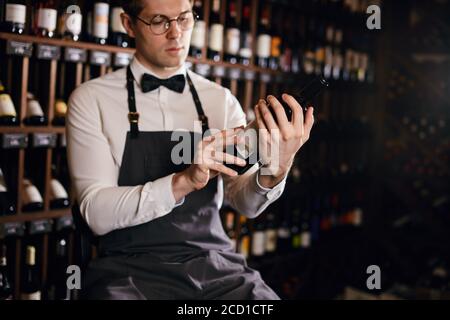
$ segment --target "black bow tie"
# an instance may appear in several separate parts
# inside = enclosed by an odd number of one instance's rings
[[[146,93],[154,90],[160,87],[161,85],[166,87],[169,89],[179,93],[183,92],[185,85],[185,79],[184,75],[176,75],[168,79],[160,79],[149,74],[144,73],[141,79],[141,87],[143,92]]]

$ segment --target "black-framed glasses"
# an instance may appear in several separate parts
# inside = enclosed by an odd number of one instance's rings
[[[171,19],[164,15],[157,15],[152,18],[149,22],[145,20],[138,16],[135,17],[148,26],[152,33],[156,35],[161,35],[166,33],[170,29],[171,21],[176,21],[178,26],[182,31],[186,31],[192,29],[195,23],[199,18],[197,14],[193,11],[188,11],[181,13],[178,17]]]

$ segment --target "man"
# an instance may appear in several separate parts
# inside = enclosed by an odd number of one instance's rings
[[[272,116],[265,101],[261,100],[255,108],[259,127],[263,133],[261,140],[265,146],[275,143],[279,146],[278,166],[268,175],[261,175],[257,167],[241,176],[224,164],[243,165],[242,160],[222,151],[226,145],[237,142],[235,128],[245,125],[245,116],[236,98],[226,89],[185,69],[194,18],[189,0],[137,0],[125,2],[122,21],[129,35],[135,38],[136,48],[135,57],[129,67],[85,83],[75,90],[70,99],[67,125],[69,166],[82,216],[95,234],[99,236],[99,257],[90,263],[85,276],[84,290],[87,298],[100,299],[278,299],[277,295],[264,283],[258,272],[248,267],[243,256],[234,252],[221,224],[219,210],[225,193],[230,203],[242,214],[254,218],[281,195],[294,155],[308,139],[313,122],[312,109],[308,110],[305,122],[300,106],[292,97],[285,95],[284,99],[293,109],[292,123],[288,121],[279,102],[273,96],[268,99],[276,114],[276,121]],[[223,130],[215,134],[203,136],[195,146],[195,158],[193,163],[176,164],[172,158],[172,151],[178,142],[173,140],[173,133],[179,131],[190,132],[193,138],[209,129]],[[270,130],[279,130],[282,140],[271,141],[268,134]],[[195,124],[199,119],[202,123],[202,131]]]

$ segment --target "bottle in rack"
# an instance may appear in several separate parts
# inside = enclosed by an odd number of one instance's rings
[[[81,8],[78,0],[66,0],[61,3],[60,10],[59,28],[59,32],[62,38],[74,41],[79,41],[81,36],[82,30],[83,16],[81,12]]]
[[[53,177],[51,181],[50,190],[50,197],[51,195],[50,204],[50,208],[53,209],[57,209],[68,208],[70,205],[69,196],[66,190],[62,184],[59,180],[55,178],[56,176],[56,167],[54,164],[52,167],[52,173]]]
[[[26,246],[26,255],[25,264],[23,272],[23,276],[21,280],[21,292],[20,296],[21,300],[41,300],[41,287],[40,280],[36,263],[36,250],[34,246]]]
[[[268,68],[269,64],[269,60],[271,52],[271,38],[269,30],[270,26],[270,6],[265,2],[263,2],[262,5],[260,17],[258,30],[257,45],[256,53],[257,59],[257,65],[262,68]]]
[[[55,255],[52,265],[52,271],[49,278],[49,283],[47,287],[47,298],[50,300],[70,300],[71,296],[71,292],[68,288],[66,283],[67,277],[66,271],[69,264],[68,259],[68,242],[66,236],[58,236],[56,240]]]
[[[233,249],[235,252],[236,248],[236,239],[235,224],[236,214],[233,210],[229,209],[228,208],[225,212],[224,220],[225,218],[224,228],[227,235],[230,239],[232,243]]]
[[[39,211],[43,210],[43,199],[37,187],[28,179],[24,179],[23,184],[23,198],[22,211],[27,212],[35,211]]]
[[[265,227],[264,218],[265,217],[261,216],[255,220],[254,224],[254,228],[252,233],[251,250],[251,255],[253,260],[257,261],[261,260],[264,256],[265,252]]]
[[[241,226],[238,244],[238,252],[242,254],[245,258],[248,258],[250,253],[250,234],[247,222],[247,218],[241,214],[240,218],[240,222]]]
[[[16,212],[15,201],[14,202],[12,196],[11,192],[9,192],[5,177],[1,167],[0,170],[0,216],[13,214]]]
[[[122,23],[121,19],[121,15],[124,11],[121,4],[121,0],[116,0],[112,2],[111,11],[111,44],[116,46],[125,48],[130,47],[130,39]]]
[[[56,6],[55,0],[42,0],[38,2],[36,8],[34,33],[39,36],[44,37],[51,38],[55,37],[55,32],[57,28],[57,24],[58,12]]]
[[[204,20],[204,13],[203,0],[195,0],[193,5],[193,9],[194,13],[198,15],[198,19],[195,24],[192,33],[190,48],[190,56],[198,59],[202,58],[202,48],[205,47],[206,38],[206,24]]]
[[[265,256],[270,257],[274,255],[277,249],[277,230],[275,220],[275,216],[272,212],[268,211],[266,218],[266,223],[264,235],[265,250]]]
[[[276,7],[272,7],[272,16],[271,23],[272,27],[271,38],[271,46],[269,62],[269,67],[273,70],[278,70],[280,66],[281,49],[282,43],[281,25],[282,23],[282,11],[280,6],[275,10]]]
[[[220,18],[221,0],[212,0],[212,9],[210,17],[209,39],[208,48],[208,58],[216,62],[221,60],[221,53],[223,50],[223,39],[224,27],[222,23]]]
[[[12,300],[13,296],[13,292],[10,280],[9,272],[7,262],[7,249],[6,245],[2,244],[0,247],[0,301],[3,300]]]
[[[239,53],[240,63],[247,66],[250,64],[250,60],[253,54],[253,37],[251,31],[251,4],[249,0],[244,0],[242,6],[243,6],[242,13],[241,23],[240,42],[240,46]]]
[[[51,123],[55,126],[64,126],[65,124],[65,119],[67,111],[67,106],[66,102],[62,99],[57,99],[55,100],[54,117]]]
[[[225,54],[225,59],[226,61],[234,64],[238,62],[238,58],[240,42],[240,31],[238,27],[237,14],[237,4],[235,0],[228,0],[228,11],[226,23]]]
[[[43,126],[47,124],[47,119],[38,100],[37,100],[33,94],[29,93],[27,95],[27,110],[26,117],[23,122],[27,125],[34,126]]]
[[[93,6],[91,23],[92,23],[91,37],[93,42],[104,45],[108,42],[109,17],[110,8],[109,1],[105,0],[100,1],[96,1]]]
[[[5,15],[4,21],[2,21],[3,26],[2,27],[2,31],[7,32],[19,34],[23,34],[25,32],[27,7],[24,0],[10,0],[6,2]]]
[[[0,82],[0,126],[15,126],[19,124],[18,118],[17,116],[15,107],[10,95],[3,85],[1,81]]]

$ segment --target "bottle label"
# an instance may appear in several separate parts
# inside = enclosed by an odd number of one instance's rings
[[[252,33],[246,32],[242,34],[241,39],[239,54],[241,57],[250,59],[252,57],[253,51],[252,53],[253,43],[253,38],[251,34]]]
[[[226,45],[227,43],[226,49],[226,53],[232,55],[236,55],[239,53],[240,41],[240,30],[236,28],[229,28],[231,29],[227,29],[226,38]]]
[[[356,226],[361,226],[362,224],[362,220],[363,212],[360,208],[356,208],[353,213],[353,225]]]
[[[282,39],[279,37],[272,37],[271,42],[271,55],[276,58],[280,57],[281,53],[281,45]]]
[[[12,100],[9,94],[0,94],[0,116],[17,116],[15,108]]]
[[[111,24],[111,28],[113,32],[122,33],[127,33],[122,23],[121,18],[121,13],[125,12],[124,11],[121,7],[115,7],[112,9],[112,13],[111,17],[112,19]]]
[[[101,39],[105,39],[108,38],[108,27],[109,19],[108,21],[109,11],[109,4],[105,3],[96,3],[94,9],[94,17],[93,32],[93,36]]]
[[[276,250],[277,236],[276,230],[272,229],[268,229],[270,230],[266,230],[265,235],[265,248],[266,252],[273,252]]]
[[[16,23],[25,24],[26,20],[26,7],[25,5],[17,4],[7,4],[6,6],[6,10],[5,21],[10,22]]]
[[[221,52],[223,48],[223,35],[224,29],[223,25],[219,24],[215,24],[211,26],[209,41],[209,48],[214,51]]]
[[[249,236],[245,236],[241,238],[239,252],[246,258],[248,258],[249,254],[250,244],[250,238]]]
[[[334,37],[335,37],[335,32],[333,27],[331,26],[329,26],[326,31],[326,38],[329,43],[331,43],[332,42]]]
[[[41,292],[39,291],[37,291],[33,293],[21,293],[20,298],[22,300],[41,300]]]
[[[290,237],[290,233],[289,229],[285,228],[279,228],[278,231],[278,237],[282,239],[286,239]]]
[[[205,21],[197,21],[194,26],[192,33],[191,42],[191,46],[192,46],[199,49],[203,48],[205,45],[206,24]]]
[[[52,179],[51,182],[51,198],[52,200],[59,199],[68,199],[68,194],[63,186],[58,180],[54,179]]]
[[[331,46],[327,46],[325,50],[325,64],[329,66],[332,66],[333,64],[333,51]]]
[[[336,29],[335,38],[335,43],[339,45],[342,43],[343,37],[343,31],[339,29],[337,31]]]
[[[315,58],[317,63],[323,63],[325,60],[325,48],[323,47],[318,47],[316,51]]]
[[[40,104],[37,100],[31,100],[28,102],[27,109],[27,116],[44,116],[44,114],[42,108]]]
[[[82,15],[79,13],[73,13],[69,14],[66,14],[63,19],[64,21],[63,29],[65,33],[67,31],[74,35],[78,35],[81,33],[82,29]]]
[[[301,241],[301,246],[304,248],[309,248],[311,245],[311,233],[308,231],[306,231],[301,233],[301,238],[300,243]]]
[[[213,0],[213,4],[212,9],[214,12],[219,12],[220,10],[220,0]]]
[[[38,10],[38,20],[37,24],[38,28],[44,29],[52,32],[56,29],[57,23],[57,10],[53,9],[46,8],[42,8]]]
[[[252,246],[252,254],[255,256],[260,256],[264,255],[265,245],[265,233],[262,231],[258,231],[253,233]]]
[[[42,197],[39,191],[35,185],[30,184],[25,187],[25,189],[24,204],[37,203],[42,203],[43,201]]]
[[[257,56],[260,58],[269,58],[271,53],[271,36],[269,35],[263,34],[258,36],[257,43]]]

